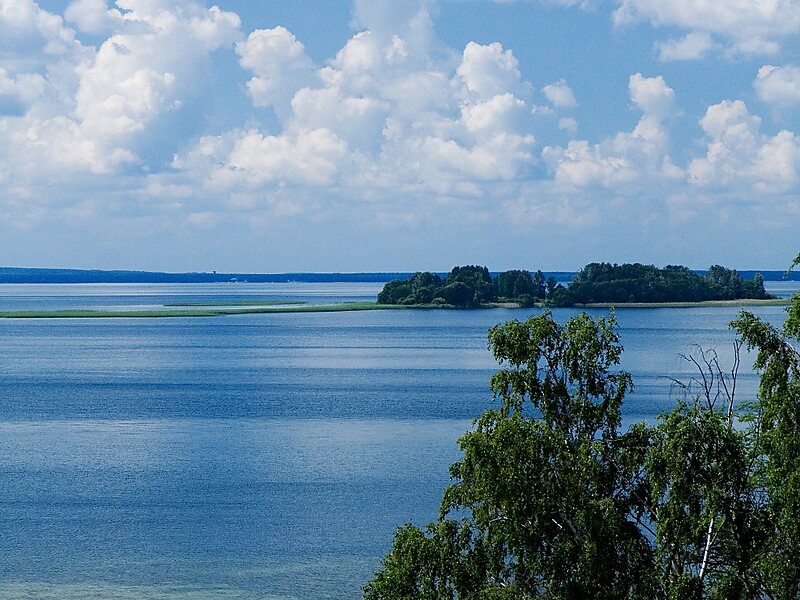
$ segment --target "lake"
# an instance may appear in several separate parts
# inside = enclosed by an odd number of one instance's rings
[[[395,526],[411,521],[421,525],[435,517],[442,488],[448,483],[447,466],[458,458],[456,440],[491,401],[487,383],[496,366],[487,348],[486,331],[493,325],[540,312],[535,309],[475,311],[420,310],[246,315],[210,318],[129,319],[0,320],[0,598],[256,598],[317,600],[355,598],[389,547]],[[736,308],[618,309],[621,340],[625,348],[622,367],[633,372],[635,391],[624,404],[625,423],[652,419],[672,407],[677,396],[669,377],[686,380],[693,372],[679,356],[697,345],[717,348],[723,364],[730,364],[733,335],[726,326],[739,312]],[[205,285],[0,285],[0,310],[46,310],[66,308],[151,308],[173,303],[268,301],[313,303],[373,300],[380,284],[209,284]],[[758,381],[746,356],[740,378],[739,398],[752,397]],[[782,307],[763,307],[752,311],[778,325],[786,317]],[[783,296],[798,290],[796,284],[766,282]],[[562,321],[577,311],[558,308],[553,314]]]

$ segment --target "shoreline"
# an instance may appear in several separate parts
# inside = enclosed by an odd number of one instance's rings
[[[78,318],[159,318],[214,317],[248,314],[268,314],[346,312],[408,308],[391,305],[378,305],[374,303],[346,303],[327,305],[302,305],[277,307],[273,306],[257,306],[251,303],[250,308],[214,308],[218,303],[195,304],[196,309],[182,310],[105,311],[88,309],[41,311],[0,311],[0,319],[55,319]],[[207,305],[207,309],[199,308]]]
[[[191,309],[181,310],[103,311],[90,309],[39,311],[0,311],[0,319],[134,318],[182,318],[215,317],[250,314],[276,314],[350,312],[381,310],[489,310],[501,308],[516,309],[523,307],[514,303],[496,303],[473,309],[467,309],[438,305],[389,305],[366,302],[359,302],[324,305],[297,304],[290,306],[272,306],[267,303],[254,302],[238,309],[234,304],[208,303],[204,304],[164,305],[177,307],[184,306]],[[595,303],[576,305],[567,308],[587,309],[585,308],[618,309],[626,308],[641,309],[668,308],[748,307],[769,306],[789,306],[791,299],[752,299],[688,302],[644,303]],[[545,308],[540,303],[532,308]]]

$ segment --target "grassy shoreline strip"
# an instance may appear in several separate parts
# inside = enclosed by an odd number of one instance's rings
[[[254,307],[283,306],[292,307],[296,306],[307,305],[307,302],[301,301],[286,302],[282,301],[235,301],[231,302],[177,303],[164,304],[163,307],[174,307],[201,308],[206,307],[210,308],[217,307],[228,307],[247,306]]]
[[[19,311],[0,311],[0,319],[45,319],[68,318],[168,318],[191,317],[212,317],[247,314],[263,314],[347,312],[358,311],[395,309],[408,308],[394,305],[379,305],[375,303],[343,303],[328,305],[305,305],[274,307],[269,306],[249,308],[232,308],[185,310],[110,311],[88,310]]]
[[[0,311],[0,319],[49,319],[82,318],[166,318],[213,317],[248,314],[276,314],[348,312],[382,310],[427,310],[434,309],[443,310],[456,309],[451,307],[436,305],[387,305],[370,302],[355,302],[325,305],[316,305],[300,304],[289,306],[255,306],[249,303],[250,308],[213,308],[214,304],[196,306],[209,306],[205,309],[184,310],[103,311],[95,310],[13,311]],[[663,303],[601,303],[578,305],[572,308],[674,308],[731,307],[772,306],[788,306],[791,299],[769,299],[767,300],[743,300]],[[513,308],[510,304],[487,306],[486,309],[497,308]],[[227,303],[218,306],[233,306]]]

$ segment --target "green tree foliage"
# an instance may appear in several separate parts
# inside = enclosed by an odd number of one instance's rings
[[[492,284],[492,279],[490,273],[486,266],[469,265],[467,266],[457,266],[452,269],[448,275],[445,283],[450,284],[456,282],[461,282],[470,285],[474,287],[483,284]]]
[[[566,289],[562,285],[557,282],[554,277],[551,276],[547,278],[545,283],[546,293],[546,297],[550,299],[555,299],[557,295],[559,295],[561,291]]]
[[[533,276],[533,280],[534,290],[533,295],[537,298],[547,298],[547,290],[545,286],[545,278],[541,270],[537,270],[537,272]]]
[[[458,283],[462,283],[472,290],[473,297],[469,305],[478,306],[482,303],[494,301],[497,297],[496,287],[487,267],[481,266],[470,265],[468,266],[454,267],[449,274],[445,282],[448,286]]]
[[[410,283],[406,281],[398,280],[392,280],[384,285],[383,289],[379,293],[376,301],[380,304],[401,304],[412,295],[412,289]]]
[[[766,291],[764,287],[764,281],[763,276],[757,272],[752,280],[742,280],[740,286],[742,299],[743,298],[767,299],[771,296]]]
[[[409,281],[393,280],[387,283],[378,295],[377,300],[378,304],[395,304],[399,305],[406,304],[427,304],[431,302],[443,285],[442,280],[438,275],[427,272],[416,272]]]
[[[443,284],[441,277],[429,272],[418,272],[413,275],[409,282],[411,287],[411,298],[414,304],[426,304],[431,302],[441,288]]]
[[[379,294],[377,301],[381,304],[418,305],[443,304],[462,308],[475,307],[498,301],[515,302],[528,308],[537,302],[543,302],[564,288],[551,277],[546,282],[541,270],[532,275],[529,271],[515,270],[503,272],[493,279],[487,267],[468,265],[453,268],[444,281],[436,274],[425,272],[415,273],[409,281],[394,280],[387,283]]]
[[[465,283],[457,281],[445,286],[436,292],[436,297],[442,299],[447,304],[458,307],[467,307],[473,305],[475,298],[475,291]]]
[[[735,430],[725,412],[698,405],[684,405],[662,418],[662,422],[651,434],[645,469],[651,485],[649,521],[655,525],[655,543],[660,592],[667,598],[760,598],[756,558],[763,547],[764,513],[751,488],[750,454],[745,433]]]
[[[632,384],[629,374],[615,370],[622,352],[612,317],[595,321],[583,313],[561,326],[548,313],[491,329],[489,344],[502,368],[490,379],[496,406],[484,412],[459,442],[463,458],[451,467],[452,484],[445,490],[438,520],[423,529],[408,524],[397,531],[391,552],[363,593],[368,600],[404,599],[575,598],[626,599],[797,599],[800,595],[800,358],[793,345],[800,333],[800,295],[794,298],[782,331],[745,312],[732,324],[742,339],[736,345],[737,362],[729,372],[721,367],[713,350],[684,357],[695,365],[698,375],[683,385],[687,396],[655,426],[638,424],[620,433],[622,400]],[[757,351],[756,368],[761,374],[758,399],[747,404],[734,400],[740,344]]]
[[[497,301],[514,302],[527,307],[539,303],[559,307],[593,303],[657,302],[693,302],[706,300],[761,299],[770,298],[764,288],[763,278],[759,273],[751,280],[743,280],[737,271],[714,265],[702,276],[683,266],[670,266],[660,269],[652,265],[630,264],[590,263],[578,272],[570,286],[564,287],[551,276],[546,279],[540,270],[533,274],[524,270],[511,270],[499,274],[493,279],[487,267],[472,265],[454,267],[444,281],[437,275],[426,272],[415,273],[409,281],[394,280],[388,283],[378,296],[378,303],[413,305],[442,303],[459,307],[476,307]],[[465,289],[454,284],[461,284],[470,290],[470,298],[464,302]]]
[[[709,294],[715,296],[720,299],[727,300],[734,299],[740,297],[741,291],[741,278],[735,270],[727,269],[718,265],[712,265],[708,270],[705,278],[708,291]]]
[[[491,386],[499,406],[482,414],[474,430],[459,440],[464,459],[450,469],[455,483],[445,491],[439,521],[424,531],[408,526],[401,530],[383,568],[365,590],[366,598],[575,598],[645,597],[655,557],[643,531],[635,524],[642,509],[634,493],[642,459],[641,429],[619,436],[621,402],[631,383],[628,373],[608,371],[618,362],[621,350],[611,319],[595,322],[583,314],[561,326],[546,313],[522,323],[514,321],[490,331],[490,342],[497,359],[506,367],[492,377]]]
[[[682,266],[670,266],[660,269],[652,265],[628,264],[591,263],[579,271],[565,294],[560,295],[558,305],[596,303],[651,302],[693,302],[707,300],[730,300],[744,298],[764,299],[769,297],[764,288],[763,279],[760,275],[750,281],[743,280],[737,271],[715,265],[709,268],[706,276],[702,276]]]
[[[793,345],[800,339],[800,295],[795,295],[789,308],[789,316],[781,331],[745,311],[733,324],[749,347],[758,351],[755,366],[762,374],[759,389],[759,400],[755,407],[757,433],[751,443],[758,458],[754,480],[764,494],[763,500],[769,519],[769,526],[766,530],[767,546],[773,550],[764,553],[760,563],[764,579],[770,582],[774,598],[800,598],[800,479],[800,359]]]
[[[536,298],[544,299],[544,294],[538,295],[539,291],[530,272],[525,270],[511,270],[499,274],[495,279],[495,283],[498,297],[505,299],[518,298],[524,296],[530,296]]]

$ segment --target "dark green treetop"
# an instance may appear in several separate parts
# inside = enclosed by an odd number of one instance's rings
[[[731,300],[743,298],[763,299],[770,298],[764,288],[762,276],[758,275],[751,281],[745,281],[737,271],[715,265],[710,267],[704,277],[683,266],[670,266],[660,269],[652,265],[630,264],[590,263],[578,272],[564,294],[559,296],[557,305],[568,306],[574,304],[642,302],[694,302],[706,300]]]
[[[643,531],[635,525],[642,509],[633,492],[638,486],[638,468],[643,459],[641,431],[619,436],[621,402],[631,383],[628,373],[610,371],[618,362],[621,350],[612,320],[593,321],[583,314],[560,326],[547,312],[522,323],[514,321],[493,329],[488,336],[495,356],[505,368],[492,377],[491,386],[500,406],[483,414],[472,431],[459,440],[464,458],[450,469],[454,482],[445,492],[439,521],[423,531],[409,525],[400,530],[382,569],[365,589],[365,598],[531,598],[545,595],[552,598],[603,598],[646,597],[655,556]]]
[[[379,304],[416,305],[447,305],[462,308],[474,308],[486,304],[500,301],[507,302],[515,302],[527,307],[533,306],[537,302],[544,302],[555,291],[564,289],[551,277],[546,282],[541,270],[532,275],[529,271],[515,270],[503,272],[493,278],[486,266],[467,265],[454,267],[443,281],[438,275],[427,272],[416,272],[409,281],[394,280],[387,283],[379,294],[377,300]]]
[[[380,304],[404,304],[407,299],[412,298],[412,289],[411,285],[408,281],[396,280],[392,280],[384,285],[383,289],[379,293],[376,301]]]
[[[469,266],[454,267],[449,274],[445,282],[448,286],[458,283],[462,283],[473,291],[473,297],[469,303],[472,306],[479,306],[481,303],[494,301],[497,297],[497,291],[493,280],[487,267],[474,265],[467,265]]]
[[[544,277],[541,271],[537,271],[533,276],[528,270],[511,270],[499,273],[495,279],[495,284],[497,292],[498,300],[522,300],[524,305],[530,306],[536,301],[542,301],[546,299],[547,295]]]

